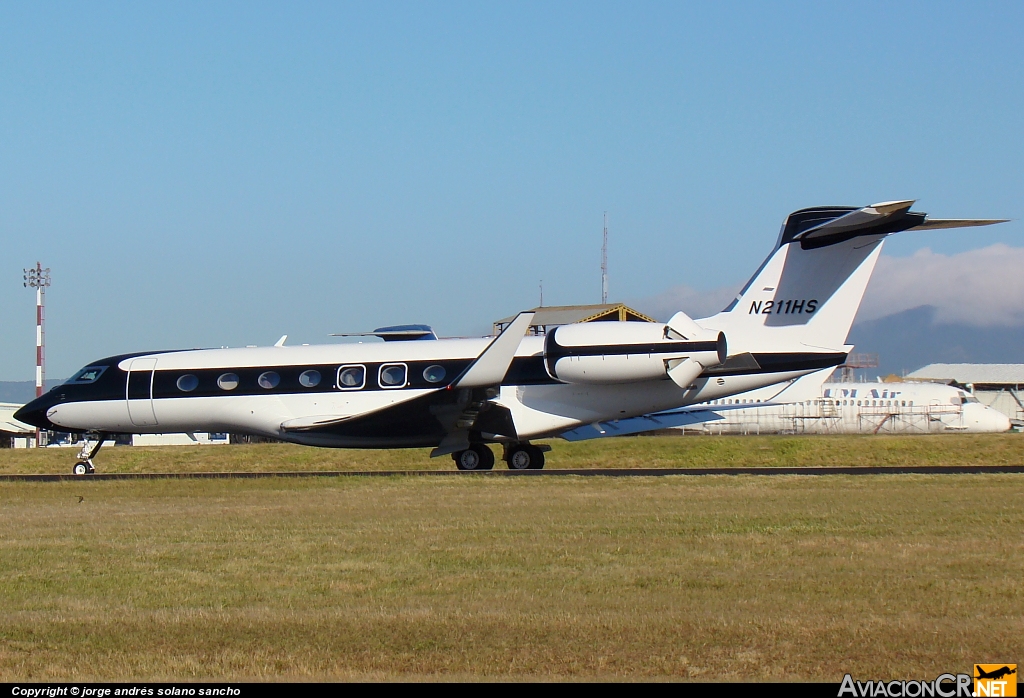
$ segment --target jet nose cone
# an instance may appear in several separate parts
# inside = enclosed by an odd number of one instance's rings
[[[47,411],[53,406],[54,402],[47,394],[28,403],[14,413],[14,418],[19,421],[44,430],[52,430],[56,428],[49,420],[47,416]]]

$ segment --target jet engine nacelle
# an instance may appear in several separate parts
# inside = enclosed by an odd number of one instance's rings
[[[724,363],[727,353],[725,333],[704,329],[680,313],[667,324],[634,322],[594,322],[559,326],[547,334],[544,352],[545,366],[550,377],[567,383],[624,383],[670,378],[685,389],[705,368]]]

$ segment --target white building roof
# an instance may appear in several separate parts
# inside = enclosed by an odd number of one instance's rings
[[[928,365],[909,374],[906,378],[912,380],[920,380],[948,382],[953,381],[961,385],[972,384],[1005,385],[1024,385],[1024,364],[975,364],[961,363],[955,364],[937,363]]]
[[[18,421],[13,418],[14,413],[23,406],[19,404],[7,403],[0,403],[0,432],[20,434],[35,434],[35,428],[31,426]]]

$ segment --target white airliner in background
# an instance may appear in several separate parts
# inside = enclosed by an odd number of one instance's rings
[[[780,392],[775,388],[765,388],[723,399],[709,401],[703,405],[706,409],[717,410],[719,417],[685,429],[714,434],[784,433],[805,434],[995,433],[1008,431],[1013,426],[1006,415],[982,403],[968,391],[948,385],[916,382],[823,382],[833,371],[827,369],[801,378]]]
[[[97,445],[81,454],[73,472],[87,474],[105,433],[227,432],[254,434],[311,446],[351,448],[433,447],[432,455],[451,454],[459,470],[490,469],[495,461],[489,443],[502,443],[509,468],[542,468],[545,452],[529,440],[547,437],[582,439],[617,433],[631,433],[717,419],[722,407],[706,404],[760,387],[782,383],[842,363],[851,348],[845,341],[886,236],[900,231],[985,225],[995,220],[935,220],[911,210],[912,200],[862,207],[822,207],[799,210],[788,217],[770,255],[730,305],[717,315],[695,321],[680,311],[666,323],[600,322],[559,326],[544,337],[524,337],[533,314],[521,313],[497,338],[438,339],[427,329],[405,328],[379,332],[384,343],[172,351],[126,354],[96,361],[15,414],[19,420],[44,429],[88,433]]]

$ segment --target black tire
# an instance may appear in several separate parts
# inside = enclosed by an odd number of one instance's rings
[[[472,444],[469,449],[453,453],[452,457],[456,464],[457,469],[465,471],[492,470],[494,463],[494,455],[490,448],[482,444]]]
[[[530,445],[526,447],[531,456],[531,462],[529,468],[539,470],[544,468],[545,462],[545,456],[543,451],[538,446]]]
[[[517,446],[509,450],[505,459],[509,470],[521,470],[532,469],[535,458],[529,446]]]
[[[79,462],[74,465],[72,473],[75,475],[82,476],[86,475],[90,473],[90,469],[88,464],[84,462]]]
[[[486,444],[473,444],[470,448],[478,453],[480,457],[480,464],[477,469],[480,470],[492,470],[495,462],[495,457],[493,452]]]
[[[479,453],[471,449],[454,452],[451,456],[455,462],[457,469],[461,471],[471,471],[479,469]]]

